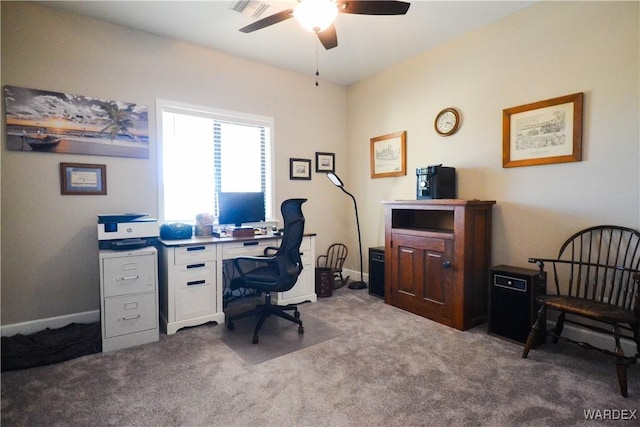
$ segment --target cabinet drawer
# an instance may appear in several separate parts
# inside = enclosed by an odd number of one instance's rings
[[[299,277],[296,283],[293,288],[288,291],[281,293],[281,299],[287,299],[294,298],[302,296],[307,295],[314,292],[313,288],[310,288],[309,284],[314,283],[311,280],[311,268],[304,268]]]
[[[212,261],[216,259],[215,249],[215,245],[197,245],[193,246],[188,246],[175,248],[175,265],[182,265],[205,261]]]
[[[216,273],[215,266],[215,262],[204,262],[202,263],[196,263],[180,266],[176,276],[176,284],[179,289],[186,287],[205,284],[212,285],[215,281]]]
[[[216,279],[216,262],[205,262],[207,263],[190,264],[182,267],[178,273],[176,279],[175,299],[176,303],[175,310],[176,320],[183,320],[215,313],[216,289],[215,283]]]
[[[260,240],[250,240],[242,242],[238,242],[226,243],[222,245],[223,259],[231,259],[240,256],[254,256],[263,255],[266,247],[278,247],[280,242],[276,239],[262,239]]]
[[[310,252],[309,250],[303,250],[301,247],[301,251],[302,255],[301,254],[302,263],[304,266],[311,265]]]
[[[215,286],[209,282],[192,285],[181,285],[176,291],[176,319],[177,321],[190,319],[215,313]]]
[[[121,296],[109,298],[105,298],[104,303],[105,338],[109,338],[141,331],[153,329],[157,327],[158,316],[156,310],[156,293],[150,293],[127,296]]]
[[[152,291],[155,290],[156,266],[154,253],[149,255],[129,256],[102,259],[103,264],[104,296],[106,297]]]
[[[301,257],[303,265],[308,266],[306,265],[310,265],[316,261],[311,259],[311,247],[310,240],[312,240],[308,237],[303,237],[300,248]]]

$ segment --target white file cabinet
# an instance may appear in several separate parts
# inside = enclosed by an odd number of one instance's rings
[[[153,246],[139,249],[122,251],[112,250],[105,250],[99,251],[102,341],[103,352],[111,351],[159,340],[157,260],[157,251]]]
[[[207,244],[161,247],[160,294],[160,315],[163,329],[168,335],[173,334],[182,327],[194,326],[213,321],[224,324],[224,316],[217,280],[217,245]]]

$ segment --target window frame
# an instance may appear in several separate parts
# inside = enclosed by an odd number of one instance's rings
[[[276,223],[275,208],[275,170],[274,118],[269,117],[193,104],[157,98],[156,103],[156,120],[158,183],[158,218],[161,223],[166,222],[164,204],[164,182],[163,113],[168,112],[198,116],[226,122],[260,126],[268,128],[268,152],[265,162],[269,164],[265,177],[266,196],[265,211],[265,224],[271,224]],[[195,213],[193,219],[189,222],[195,224]]]

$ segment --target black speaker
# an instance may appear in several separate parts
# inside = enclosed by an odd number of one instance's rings
[[[525,344],[533,324],[536,320],[539,306],[535,300],[537,296],[546,294],[546,278],[541,276],[539,270],[527,269],[503,265],[493,267],[490,271],[488,333],[519,344]],[[538,341],[535,346],[543,343]]]
[[[385,246],[375,247],[369,248],[369,294],[379,297],[384,298],[385,261]]]
[[[416,195],[417,200],[426,199],[456,199],[456,179],[455,168],[451,167],[444,167],[441,165],[437,165],[416,169],[417,181]]]

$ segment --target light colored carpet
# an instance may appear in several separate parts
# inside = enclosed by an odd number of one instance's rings
[[[171,336],[162,335],[158,342],[109,353],[93,354],[58,364],[2,374],[1,426],[291,426],[553,426],[638,425],[637,420],[626,421],[613,420],[585,421],[585,411],[636,410],[640,408],[640,371],[636,365],[629,368],[629,399],[620,397],[612,358],[565,344],[547,344],[531,352],[527,360],[520,357],[523,347],[487,334],[485,325],[463,333],[388,305],[364,291],[341,288],[330,297],[300,307],[301,315],[320,319],[341,332],[336,337],[255,365],[247,362],[222,341],[226,331],[223,325],[210,324],[182,330]],[[305,325],[305,336],[312,330]]]

